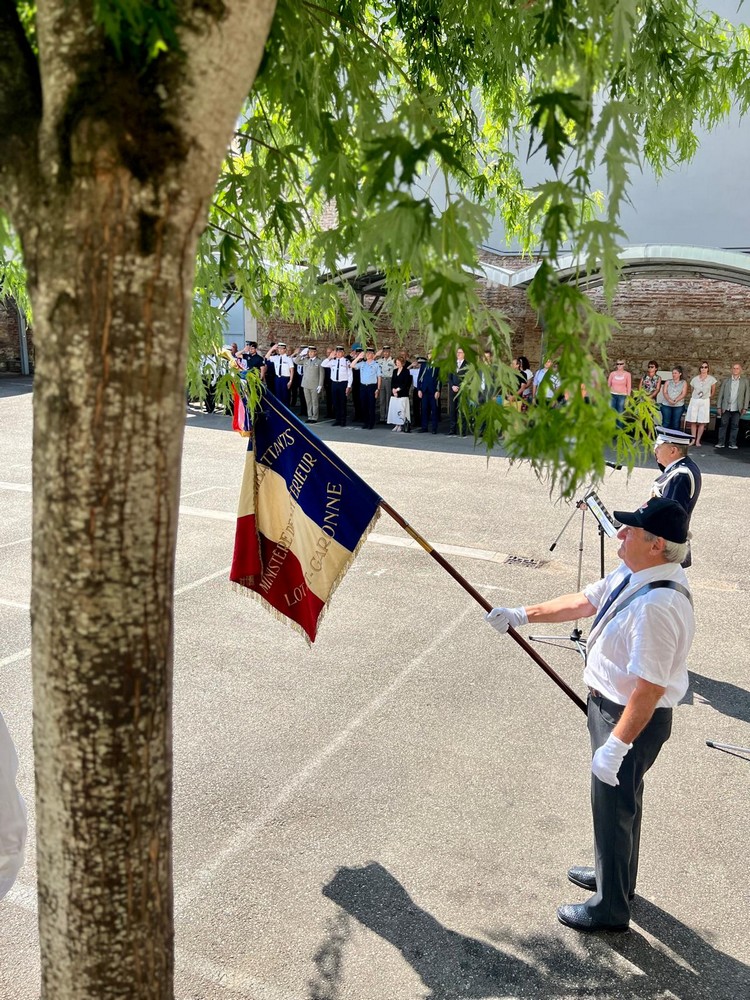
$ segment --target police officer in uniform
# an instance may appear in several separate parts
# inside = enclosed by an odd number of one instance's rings
[[[377,419],[378,398],[381,391],[382,380],[379,363],[375,359],[375,352],[374,347],[368,346],[365,351],[360,351],[352,364],[352,369],[356,371],[360,378],[360,399],[363,416],[363,429],[373,430]]]
[[[279,342],[270,348],[265,357],[267,367],[273,369],[275,375],[273,387],[268,387],[285,406],[290,406],[290,392],[294,371],[294,362],[287,352],[287,345],[283,342]]]
[[[379,364],[381,380],[381,384],[379,397],[380,423],[386,424],[388,408],[392,393],[392,378],[395,368],[395,362],[391,355],[391,349],[389,345],[384,345],[381,351],[377,352],[375,356]]]
[[[322,366],[322,361],[318,356],[318,347],[314,344],[302,349],[293,356],[298,369],[302,368],[301,387],[304,396],[305,410],[307,416],[306,423],[317,423],[319,418],[319,398],[325,382],[325,370]]]
[[[687,511],[689,524],[692,513],[701,491],[702,479],[699,467],[688,455],[688,448],[693,440],[691,435],[679,430],[673,430],[660,426],[656,428],[657,436],[654,447],[654,453],[661,472],[652,485],[651,496],[675,500]],[[683,568],[691,566],[691,555],[689,547]]]
[[[334,422],[333,426],[346,426],[346,410],[347,398],[352,389],[353,375],[350,362],[345,356],[344,346],[338,345],[322,363],[321,367],[330,371]]]
[[[589,689],[587,712],[592,751],[591,797],[594,833],[595,866],[574,866],[568,870],[569,881],[593,893],[585,903],[564,904],[557,909],[559,921],[579,931],[627,931],[638,868],[644,777],[670,735],[673,710],[688,689],[687,659],[695,630],[692,601],[685,572],[681,566],[688,537],[688,517],[684,508],[674,501],[655,496],[634,512],[613,512],[622,527],[618,533],[620,565],[607,576],[581,591],[533,606],[495,609],[484,617],[501,633],[529,622],[565,622],[596,615],[588,640],[584,680]]]

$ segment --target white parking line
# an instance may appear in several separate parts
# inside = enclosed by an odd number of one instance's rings
[[[459,556],[502,564],[508,557],[507,553],[465,546],[445,544],[434,547],[440,554],[446,556]],[[208,508],[203,508],[180,504],[179,513],[184,516],[231,522],[236,521],[236,513]],[[375,544],[410,549],[420,549],[419,544],[410,537],[372,532],[366,540]],[[31,492],[31,487],[24,484],[4,483],[0,482],[0,488],[22,492]],[[217,489],[228,489],[228,487],[210,487],[185,494],[182,499]]]
[[[217,520],[229,521],[233,522],[236,521],[236,514],[230,512],[180,505],[179,512],[181,516],[189,516]]]
[[[470,547],[447,544],[434,545],[435,550],[442,555],[464,556],[478,560],[504,563],[508,557],[507,553]],[[407,536],[392,535],[373,532],[368,536],[368,541],[382,545],[413,549],[422,549],[419,543]]]
[[[187,973],[202,981],[212,985],[212,995],[216,996],[216,988],[227,991],[230,996],[236,999],[238,995],[250,997],[254,1000],[300,1000],[300,993],[294,994],[271,983],[267,983],[253,975],[212,961],[204,954],[196,955],[190,954],[184,947],[178,947],[175,956],[176,969]]]
[[[31,541],[31,535],[17,540],[0,544],[0,548],[4,548],[26,543]]]
[[[30,647],[8,656],[3,659],[0,659],[0,668],[7,666],[31,656],[31,649]]]
[[[231,566],[229,565],[211,574],[175,590],[175,597],[195,589],[206,583],[222,576],[228,576]]]
[[[203,493],[212,492],[218,490],[227,490],[234,487],[232,487],[218,485],[195,490],[181,495],[180,499],[181,501],[189,497],[195,496]]]
[[[232,836],[225,847],[203,868],[194,873],[190,884],[176,893],[175,909],[177,913],[187,908],[214,882],[216,874],[226,868],[229,860],[247,851],[249,843],[310,780],[314,778],[327,762],[339,752],[352,738],[355,733],[364,726],[409,679],[421,664],[433,654],[474,610],[469,608],[451,622],[421,654],[413,658],[385,689],[361,709],[339,733],[289,780],[265,809]]]

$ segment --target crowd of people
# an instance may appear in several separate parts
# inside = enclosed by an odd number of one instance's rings
[[[709,362],[702,361],[697,372],[688,382],[682,365],[674,365],[669,378],[662,378],[656,361],[650,360],[638,386],[660,409],[662,426],[671,430],[689,429],[696,447],[701,447],[702,436],[710,422],[712,405],[716,406],[717,436],[716,448],[724,448],[728,444],[730,449],[738,449],[739,421],[750,409],[750,383],[737,362],[732,365],[730,375],[721,382],[710,372]],[[616,360],[616,366],[608,378],[612,406],[619,414],[624,411],[626,402],[634,388],[632,376],[623,360]]]
[[[242,351],[235,342],[222,356],[224,362],[243,372],[257,368],[266,387],[307,422],[313,424],[323,419],[332,420],[334,426],[345,427],[349,421],[371,431],[378,424],[389,425],[395,433],[410,433],[413,427],[419,432],[437,434],[442,420],[448,416],[448,436],[467,435],[471,429],[461,412],[459,393],[470,368],[462,349],[457,349],[454,367],[445,380],[427,356],[419,355],[413,361],[403,352],[394,353],[388,344],[379,349],[354,343],[349,350],[342,345],[323,349],[314,344],[293,348],[282,341],[272,344],[263,355],[256,342],[247,341]],[[526,406],[541,391],[546,395],[553,394],[560,381],[548,364],[534,375],[527,357],[514,358],[512,364],[517,374],[517,385],[505,400],[520,407]],[[216,360],[206,358],[203,370],[206,410],[213,413],[215,406],[215,383],[221,369]],[[479,404],[500,396],[499,386],[483,371],[480,378]],[[492,355],[486,351],[485,360],[488,370],[492,371]],[[543,375],[548,375],[541,390]]]
[[[243,372],[257,368],[266,387],[310,424],[329,419],[336,426],[359,425],[370,431],[378,424],[391,426],[396,433],[420,432],[437,434],[445,416],[448,436],[467,435],[472,429],[461,408],[459,392],[470,370],[463,349],[457,348],[454,366],[445,380],[427,356],[419,355],[413,361],[402,351],[394,353],[388,344],[378,350],[355,342],[350,349],[341,345],[325,348],[312,344],[292,349],[282,341],[273,344],[262,354],[255,342],[247,341],[243,350],[235,343],[222,354],[223,360]],[[681,365],[674,365],[668,378],[661,375],[656,361],[649,361],[646,372],[636,381],[622,358],[608,377],[611,406],[622,415],[628,398],[638,387],[660,408],[663,428],[690,431],[695,447],[700,447],[715,405],[718,438],[715,448],[738,449],[740,419],[750,410],[750,383],[739,363],[733,363],[730,375],[721,382],[711,373],[708,362],[703,362],[689,382]],[[481,405],[493,397],[522,410],[542,399],[553,406],[564,401],[554,361],[546,358],[534,372],[526,355],[512,359],[517,385],[501,391],[499,379],[492,379],[493,357],[488,350],[481,371],[477,403]],[[208,358],[204,364],[207,412],[214,410],[214,387],[222,361]]]

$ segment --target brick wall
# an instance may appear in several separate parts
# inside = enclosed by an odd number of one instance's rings
[[[728,282],[694,278],[647,279],[641,278],[623,282],[614,301],[614,313],[621,327],[609,348],[609,358],[614,361],[616,353],[627,360],[627,368],[636,375],[645,372],[647,361],[653,358],[661,370],[670,370],[675,363],[681,365],[688,380],[696,375],[701,361],[708,361],[712,374],[722,377],[727,375],[733,363],[739,361],[747,371],[750,365],[750,288]],[[601,290],[591,292],[592,299],[598,304],[602,301]]]
[[[637,378],[644,372],[648,361],[653,358],[664,371],[676,364],[682,365],[688,379],[696,375],[701,360],[708,360],[713,373],[719,377],[725,376],[734,362],[738,360],[746,371],[750,370],[750,288],[728,282],[694,278],[636,278],[622,282],[612,307],[620,328],[609,347],[610,361],[618,354],[626,359],[628,368]],[[488,285],[484,291],[485,302],[505,313],[512,328],[511,354],[527,354],[534,367],[540,360],[541,332],[535,313],[529,308],[524,290]],[[0,371],[21,371],[16,307],[0,302]],[[270,319],[258,324],[258,339],[261,350],[272,341],[285,340],[291,347],[306,344],[312,340],[304,325]],[[423,340],[415,331],[400,339],[388,324],[386,316],[378,321],[378,344],[389,343],[395,349],[404,349],[411,359],[426,350]],[[515,270],[529,265],[529,261],[519,257],[496,255],[482,251],[480,257],[493,265]],[[350,331],[342,330],[315,339],[322,346],[334,346],[338,341],[348,347],[352,341]],[[602,306],[603,297],[600,288],[589,293],[596,305]],[[27,335],[30,357],[33,366],[33,335],[29,328]]]
[[[647,362],[653,358],[661,370],[670,370],[675,363],[681,365],[688,380],[697,374],[700,361],[707,360],[713,373],[719,377],[727,375],[732,363],[738,361],[750,371],[750,288],[729,282],[697,278],[633,278],[622,282],[614,301],[613,310],[619,325],[607,352],[611,363],[617,354],[627,359],[628,368],[636,378],[645,372]],[[512,355],[526,354],[534,367],[539,363],[542,332],[534,312],[528,306],[525,291],[492,285],[485,288],[483,297],[488,304],[505,312],[513,331],[511,345]],[[270,321],[259,325],[259,338],[283,339],[294,346],[307,342],[309,336],[302,327]],[[382,320],[378,327],[378,343],[402,344],[411,358],[426,348],[421,338],[413,333],[400,340]],[[479,257],[496,266],[516,270],[530,265],[528,259],[482,252]],[[603,308],[602,289],[592,289],[589,294],[596,305]],[[319,343],[334,345],[337,336],[319,338]],[[352,339],[345,330],[338,340],[348,346]]]
[[[14,303],[7,301],[0,301],[0,372],[21,372],[21,362],[19,344],[19,333],[17,312]]]

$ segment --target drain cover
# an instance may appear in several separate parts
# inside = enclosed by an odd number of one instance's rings
[[[540,569],[547,565],[548,561],[513,555],[509,555],[506,559],[504,564],[533,569]]]

